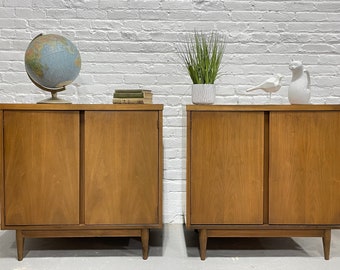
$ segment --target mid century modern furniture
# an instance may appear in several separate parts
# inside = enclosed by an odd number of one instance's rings
[[[340,105],[277,105],[267,106],[187,105],[187,190],[186,227],[199,230],[200,254],[202,261],[206,258],[207,238],[213,237],[322,237],[323,241],[325,259],[329,259],[331,235],[331,228],[340,228]]]
[[[16,230],[18,260],[23,260],[24,238],[37,237],[77,237],[130,236],[141,237],[144,260],[148,257],[149,229],[162,227],[162,115],[163,105],[152,104],[148,105],[116,105],[112,104],[102,105],[59,104],[55,105],[31,104],[0,104],[0,147],[1,151],[0,160],[2,172],[0,176],[2,230]]]

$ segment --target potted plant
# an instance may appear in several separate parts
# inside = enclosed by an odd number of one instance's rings
[[[188,41],[183,45],[179,47],[179,54],[190,76],[193,83],[192,90],[192,102],[195,104],[213,104],[215,100],[216,90],[214,82],[219,77],[221,61],[225,50],[225,37],[214,32],[207,34],[195,31],[194,35],[188,39]]]

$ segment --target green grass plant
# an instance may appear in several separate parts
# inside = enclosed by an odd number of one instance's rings
[[[219,75],[220,67],[224,52],[225,48],[225,40],[223,36],[216,33],[217,32],[212,32],[209,34],[204,33],[195,31],[194,35],[188,39],[186,43],[179,47],[179,54],[192,80],[193,84],[214,84],[216,79]]]

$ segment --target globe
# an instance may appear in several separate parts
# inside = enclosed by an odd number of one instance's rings
[[[51,92],[52,96],[51,98],[38,102],[39,103],[71,103],[57,97],[57,92],[65,90],[65,86],[69,85],[76,79],[79,74],[81,66],[81,60],[79,52],[75,45],[68,39],[62,36],[54,34],[45,34],[47,35],[40,34],[32,40],[29,44],[25,54],[25,68],[28,75],[32,82],[38,87],[43,90]]]

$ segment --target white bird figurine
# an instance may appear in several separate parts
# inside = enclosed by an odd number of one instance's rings
[[[281,87],[281,81],[283,77],[282,75],[278,73],[272,77],[266,80],[260,84],[254,87],[250,88],[246,90],[247,92],[256,90],[260,89],[270,94],[270,99],[271,97],[271,93],[278,91]]]

